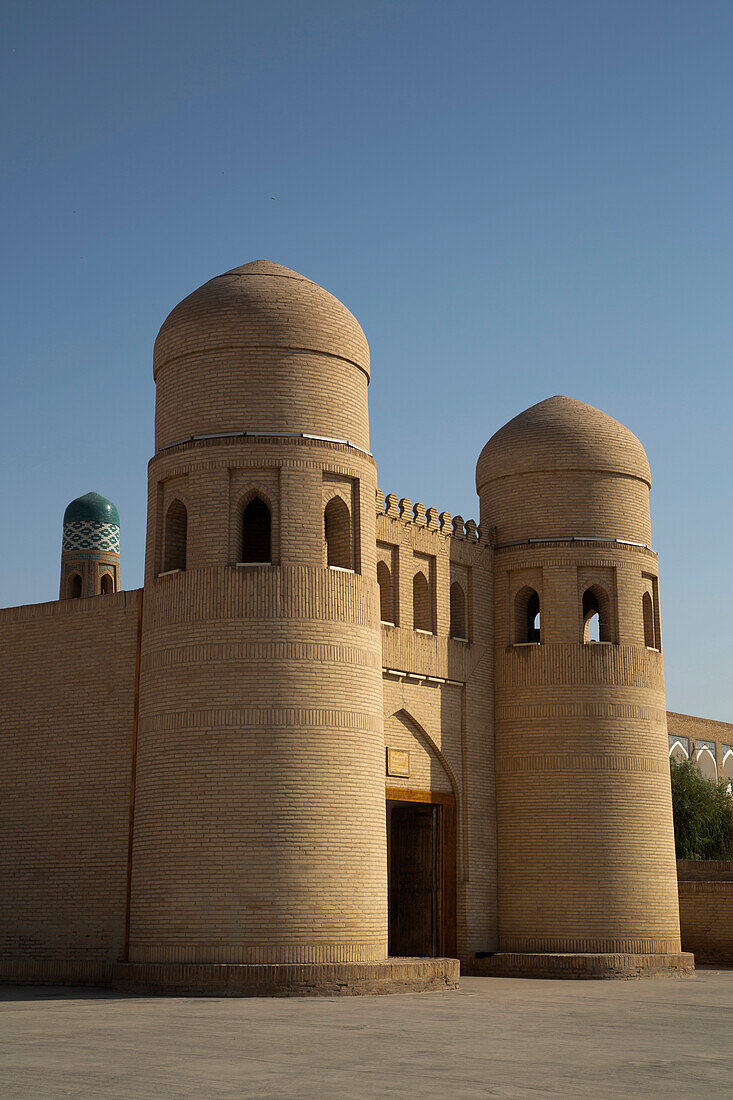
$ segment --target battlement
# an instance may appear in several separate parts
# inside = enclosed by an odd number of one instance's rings
[[[418,502],[413,505],[408,497],[398,499],[395,493],[385,495],[378,489],[376,495],[376,507],[377,515],[385,515],[389,518],[402,521],[406,525],[413,525],[453,538],[478,544],[491,545],[492,528],[485,534],[474,520],[465,521],[461,515],[452,516],[448,511],[439,512],[435,507],[425,508],[424,503]]]

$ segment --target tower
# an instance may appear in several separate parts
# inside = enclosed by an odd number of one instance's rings
[[[117,508],[108,500],[93,491],[70,502],[64,513],[59,599],[64,599],[113,593],[120,590],[120,522]]]
[[[681,956],[659,617],[658,561],[651,547],[649,502],[650,472],[644,449],[631,431],[596,409],[560,395],[539,403],[513,419],[489,440],[477,463],[482,529],[495,529],[495,720],[498,842],[499,949],[493,964],[510,973],[614,974],[685,967],[691,959]]]
[[[127,961],[119,981],[149,987],[224,982],[228,991],[325,989],[409,977],[409,966],[387,965],[386,862],[380,615],[376,578],[375,463],[369,451],[367,393],[370,354],[363,332],[350,312],[328,292],[288,268],[259,260],[212,279],[180,303],[162,325],[154,349],[156,452],[149,466],[148,528],[140,666],[138,731]]]

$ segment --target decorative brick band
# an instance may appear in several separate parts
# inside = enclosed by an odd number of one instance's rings
[[[166,711],[156,714],[149,714],[140,719],[139,728],[141,733],[197,728],[282,728],[290,730],[297,728],[357,729],[377,733],[381,732],[381,722],[373,714],[350,711],[340,711],[324,709],[289,708],[253,708],[208,708],[204,710]]]
[[[663,775],[668,778],[669,766],[666,760],[646,755],[566,754],[533,754],[517,753],[510,756],[502,752],[496,763],[496,774],[507,774],[519,772],[546,772],[550,771],[580,773],[604,771],[615,771],[625,774],[634,773]]]
[[[647,722],[662,723],[667,719],[664,707],[653,707],[634,704],[612,703],[597,703],[589,702],[530,704],[508,704],[496,706],[496,714],[498,719],[508,722],[514,721],[523,722],[529,718],[534,719],[579,717],[591,717],[615,719],[639,719]]]
[[[579,955],[606,955],[611,954],[641,956],[651,955],[675,956],[679,954],[679,940],[649,938],[627,939],[610,936],[590,938],[538,937],[501,935],[502,952],[526,954]]]
[[[358,963],[365,964],[383,960],[385,955],[386,930],[380,935],[376,929],[373,938],[343,943],[301,943],[219,944],[198,941],[188,933],[181,943],[140,942],[139,936],[131,953],[130,961],[139,964],[192,965],[196,964],[250,966],[273,965],[329,965]]]
[[[370,650],[328,643],[285,642],[275,643],[222,643],[194,645],[169,645],[149,650],[143,658],[142,667],[146,670],[215,661],[313,661],[358,667],[381,668],[381,658]]]

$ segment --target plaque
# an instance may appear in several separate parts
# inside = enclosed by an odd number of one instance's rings
[[[386,753],[387,775],[395,777],[409,778],[410,774],[410,768],[409,751],[396,749],[387,747]]]

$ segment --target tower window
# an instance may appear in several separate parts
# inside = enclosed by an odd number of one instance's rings
[[[611,609],[610,600],[606,591],[599,585],[593,585],[583,593],[582,602],[583,628],[583,643],[602,642],[610,642],[614,641],[611,619]]]
[[[82,594],[82,578],[79,573],[75,573],[69,578],[68,587],[68,598],[81,598]]]
[[[541,639],[540,595],[533,588],[525,586],[518,591],[514,600],[514,644],[540,643]]]
[[[643,624],[644,634],[644,644],[649,648],[656,648],[653,600],[649,592],[644,592],[642,599]]]
[[[324,512],[324,534],[326,549],[326,560],[327,566],[352,570],[351,521],[349,509],[342,497],[335,496],[329,501]]]
[[[466,619],[466,600],[464,591],[462,587],[457,581],[450,585],[450,636],[457,639],[466,640],[468,637]]]
[[[432,633],[433,629],[432,620],[432,614],[429,583],[424,573],[418,570],[413,577],[413,621],[414,629]]]
[[[186,566],[187,534],[187,510],[184,504],[176,498],[170,505],[166,515],[164,545],[164,572],[175,570],[185,570]]]
[[[380,617],[382,622],[394,624],[394,603],[391,574],[389,569],[385,562],[379,561],[377,565],[377,579],[379,587],[380,601]]]
[[[242,526],[242,562],[247,563],[271,564],[271,516],[269,508],[259,497],[254,497],[243,511]]]
[[[101,579],[101,594],[106,595],[114,593],[114,584],[112,576],[106,572]]]

